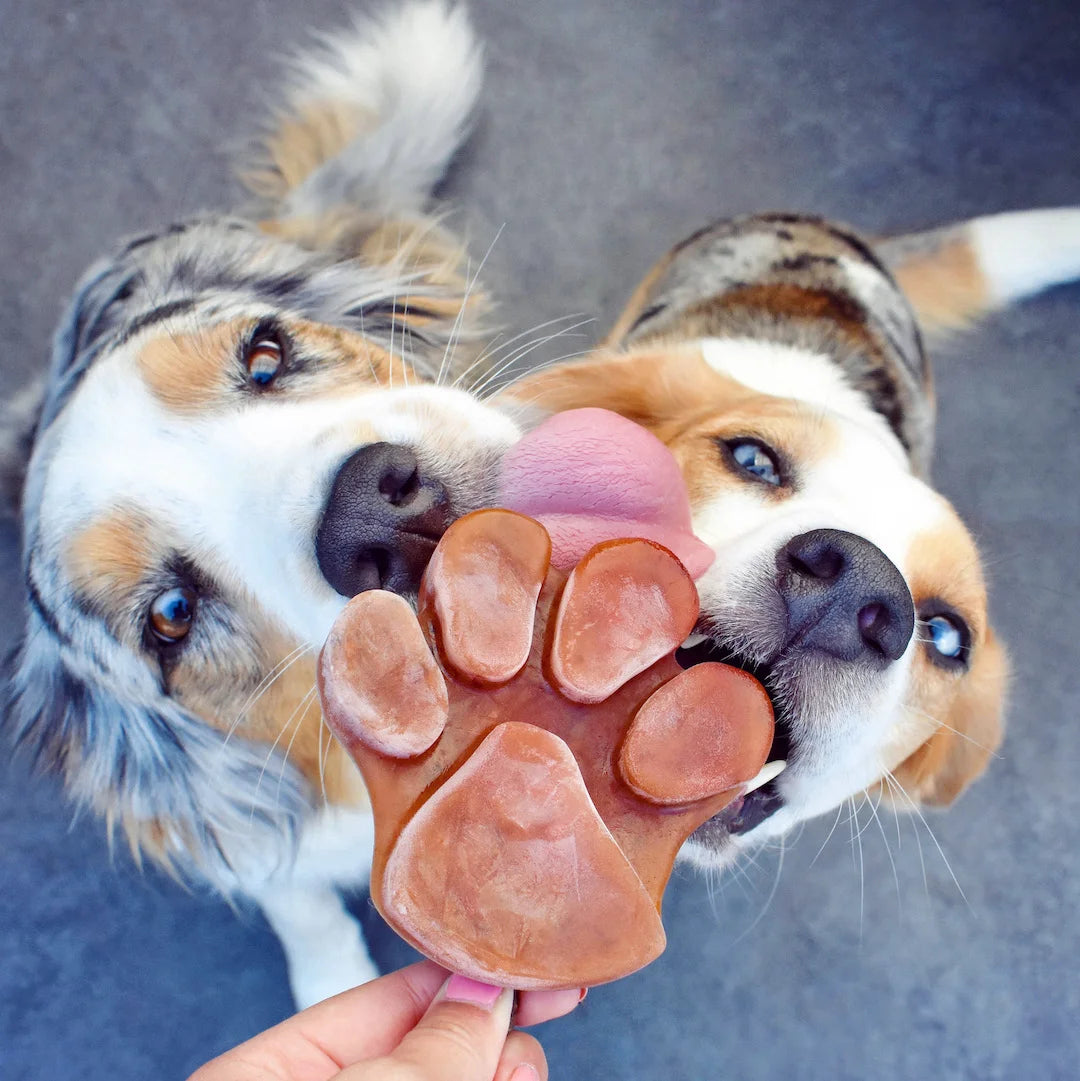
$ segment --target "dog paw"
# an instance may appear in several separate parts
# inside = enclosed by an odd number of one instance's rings
[[[761,685],[740,670],[709,662],[682,671],[672,655],[697,622],[698,602],[693,580],[668,550],[643,539],[599,543],[566,575],[550,567],[550,540],[539,522],[505,510],[470,514],[452,525],[436,549],[420,590],[418,619],[403,599],[381,591],[364,592],[349,602],[324,645],[318,675],[326,720],[359,765],[371,796],[377,826],[371,897],[391,925],[423,952],[445,966],[482,980],[522,988],[593,985],[628,974],[653,960],[665,948],[659,906],[678,849],[693,830],[735,798],[762,769],[772,740],[772,711]]]

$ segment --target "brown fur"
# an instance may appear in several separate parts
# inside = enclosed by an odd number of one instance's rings
[[[140,349],[137,363],[144,380],[155,397],[171,411],[187,416],[203,414],[219,406],[231,408],[235,401],[235,387],[241,376],[240,346],[251,329],[251,319],[236,319],[193,333],[163,331]],[[389,353],[362,336],[342,329],[300,320],[289,320],[284,324],[295,349],[318,359],[310,369],[289,376],[292,397],[342,392],[341,368],[350,368],[360,381],[375,385],[390,385],[395,377],[408,381],[417,377],[401,357],[392,358]]]
[[[894,276],[914,309],[924,331],[933,334],[961,330],[996,305],[989,292],[989,288],[970,243],[964,236],[958,236],[935,249],[916,253],[893,267]]]
[[[910,699],[911,707],[936,730],[894,770],[894,777],[912,799],[936,805],[950,804],[982,772],[1002,741],[1003,732],[1002,716],[1008,667],[1005,652],[986,622],[986,593],[977,553],[971,538],[954,515],[943,528],[917,538],[911,548],[907,573],[916,606],[948,591],[950,602],[968,623],[972,636],[970,669],[955,674],[933,664],[923,652],[917,653]]]
[[[220,656],[207,656],[196,649],[185,652],[169,674],[169,694],[181,705],[218,730],[243,739],[267,745],[267,763],[275,747],[301,771],[316,792],[324,793],[333,805],[361,805],[367,798],[354,767],[323,725],[315,688],[315,657],[307,653],[286,664],[296,645],[271,624],[252,600],[238,600],[233,605],[256,648],[255,657],[243,649],[230,653],[235,665],[225,667]],[[132,508],[122,508],[83,529],[69,541],[66,562],[76,592],[95,607],[120,633],[130,638],[137,628],[119,625],[134,593],[142,586],[163,550],[153,525]],[[116,819],[133,846],[138,843],[151,855],[165,850],[161,835],[167,824]],[[278,673],[265,687],[258,679],[261,672]],[[278,782],[273,768],[268,767],[267,786]],[[109,817],[107,805],[99,809]]]
[[[190,333],[161,332],[140,348],[137,364],[144,381],[156,398],[170,410],[186,415],[198,414],[227,398],[238,377],[237,359],[241,343],[251,324],[249,319],[235,319],[209,328]]]
[[[116,629],[124,607],[123,599],[131,595],[144,581],[149,567],[161,547],[154,525],[136,508],[120,506],[107,516],[86,526],[68,540],[65,555],[65,568],[75,593],[81,597]]]
[[[841,295],[826,289],[817,289],[786,283],[763,283],[730,290],[687,309],[680,331],[686,338],[706,336],[714,324],[716,313],[743,310],[768,313],[771,318],[796,322],[825,320],[843,335],[871,355],[879,355],[878,345],[866,327],[865,315],[861,308]]]
[[[322,164],[336,156],[359,135],[362,129],[373,124],[375,119],[353,103],[330,100],[297,105],[294,115],[284,114],[264,138],[262,160],[240,171],[240,179],[253,194],[269,201],[279,201],[301,184]]]
[[[693,343],[693,326],[685,328],[686,342],[676,338],[667,346],[654,342],[628,353],[601,351],[585,361],[568,363],[527,376],[511,388],[513,398],[555,411],[584,406],[607,408],[647,427],[669,447],[683,471],[692,506],[743,482],[733,479],[715,450],[718,437],[755,434],[807,467],[830,451],[837,436],[816,411],[795,401],[759,393],[710,369]],[[950,803],[984,768],[1002,739],[1002,709],[1007,667],[1005,653],[987,626],[985,589],[978,554],[969,534],[950,507],[945,526],[914,541],[905,570],[916,605],[945,593],[972,629],[973,664],[967,673],[953,673],[933,664],[922,650],[915,657],[909,703],[917,731],[932,733],[912,751],[908,750],[893,775],[913,800],[934,804]],[[852,334],[858,333],[858,322],[851,313],[832,311],[830,296],[786,287],[742,291],[746,303],[775,305],[781,317],[831,318]],[[639,287],[608,341],[617,341],[637,316],[645,295]]]
[[[1002,714],[1008,675],[1007,657],[993,632],[989,630],[975,655],[972,667],[961,679],[939,729],[893,772],[894,777],[911,799],[932,805],[943,806],[953,802],[984,770],[1000,745],[1003,734]]]

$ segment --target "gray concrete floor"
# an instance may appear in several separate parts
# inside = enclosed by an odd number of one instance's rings
[[[687,873],[668,892],[669,951],[642,974],[592,994],[582,1010],[542,1032],[555,1078],[742,1079],[1076,1078],[1080,1053],[1076,852],[1080,845],[1078,604],[1080,287],[1066,287],[1002,315],[937,358],[942,418],[936,475],[988,552],[995,615],[1016,662],[1008,740],[985,780],[950,813],[921,822],[862,819],[861,849],[843,820],[815,861],[831,822],[813,824],[785,854],[770,852],[712,888]],[[1080,202],[1080,12],[1072,1],[790,0],[616,3],[611,0],[476,0],[472,6],[490,58],[482,126],[446,186],[479,250],[506,224],[488,266],[510,332],[571,312],[595,318],[580,337],[552,344],[548,355],[582,348],[603,331],[637,278],[676,239],[715,216],[764,209],[799,209],[832,215],[872,231],[898,230],[1002,209]],[[203,208],[227,207],[234,194],[219,148],[240,132],[279,71],[273,57],[311,26],[334,26],[346,8],[337,0],[201,0],[196,4],[0,0],[0,330],[0,393],[7,395],[43,363],[53,322],[78,273],[113,237]],[[0,787],[0,1077],[15,1079],[182,1078],[201,1061],[282,1017],[290,1009],[281,954],[262,920],[109,858],[97,824],[71,821],[54,785],[13,764]],[[20,617],[14,525],[0,526],[0,646],[12,642]],[[407,953],[358,898],[380,964],[394,967]]]

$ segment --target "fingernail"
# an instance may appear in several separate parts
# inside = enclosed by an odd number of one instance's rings
[[[585,999],[588,993],[588,988],[581,988],[578,1001],[581,1002]]]
[[[508,1081],[539,1081],[539,1073],[532,1064],[524,1063],[514,1069]]]
[[[503,993],[504,988],[486,984],[459,974],[453,974],[447,982],[443,997],[447,1001],[469,1004],[490,1011]]]

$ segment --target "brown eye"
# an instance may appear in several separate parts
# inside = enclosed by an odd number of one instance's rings
[[[269,386],[280,373],[284,365],[284,351],[281,343],[276,337],[265,335],[258,335],[251,343],[246,351],[244,360],[250,382],[261,389]]]
[[[148,617],[150,628],[157,639],[165,643],[174,643],[184,638],[190,630],[195,615],[196,595],[194,590],[184,587],[178,587],[159,594],[151,604]]]

